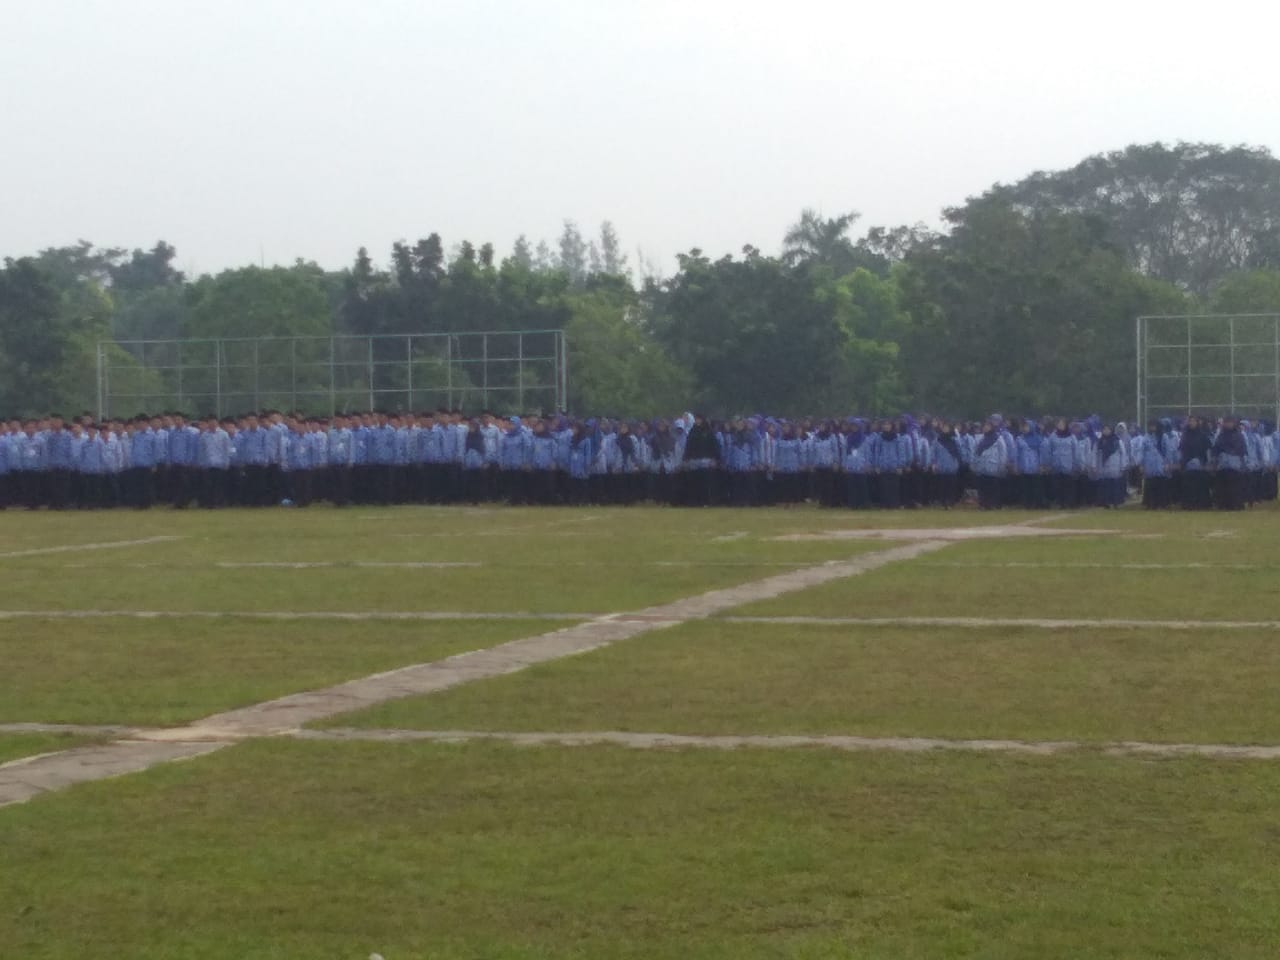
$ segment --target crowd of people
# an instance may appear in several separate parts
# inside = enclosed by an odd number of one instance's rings
[[[1075,420],[989,417],[983,422],[956,422],[930,417],[799,419],[752,416],[717,423],[693,414],[651,421],[541,416],[502,418],[443,410],[432,413],[366,413],[320,417],[275,413],[189,420],[178,413],[101,422],[90,416],[0,422],[0,508],[202,507],[395,503],[630,504],[646,501],[687,506],[815,503],[854,509],[957,505],[972,490],[982,508],[1117,507],[1138,492],[1147,508],[1234,509],[1276,498],[1280,441],[1271,422],[1251,423],[1226,414],[1218,420],[1154,421],[1135,431],[1093,417]]]

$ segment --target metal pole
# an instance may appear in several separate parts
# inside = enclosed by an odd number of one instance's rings
[[[373,341],[372,336],[367,339],[367,369],[368,391],[368,403],[367,410],[371,411],[375,408],[374,395],[374,364]]]
[[[1185,319],[1187,344],[1187,385],[1186,389],[1188,412],[1189,414],[1192,403],[1192,347],[1191,320],[1189,317]]]
[[[331,417],[336,414],[336,394],[335,371],[335,348],[336,338],[330,335],[329,340],[329,354],[328,358],[329,376],[330,414]]]
[[[1230,383],[1230,409],[1233,414],[1236,408],[1235,355],[1235,319],[1233,316],[1229,321]]]
[[[451,412],[454,408],[452,370],[453,372],[453,336],[449,333],[446,337],[446,375],[447,407]]]
[[[559,410],[567,410],[567,341],[565,333],[561,330],[557,332],[559,351],[561,358],[559,376],[558,380],[559,404]]]
[[[97,415],[100,422],[105,416],[105,368],[106,358],[104,346],[102,341],[98,341],[97,348]]]
[[[1142,403],[1144,386],[1143,381],[1143,340],[1142,336],[1143,318],[1139,316],[1135,322],[1135,355],[1136,359],[1135,398],[1135,423],[1141,423],[1143,414]]]

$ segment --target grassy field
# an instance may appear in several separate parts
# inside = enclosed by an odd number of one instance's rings
[[[213,713],[413,663],[425,662],[563,626],[545,621],[447,622],[377,621],[338,622],[237,619],[154,619],[96,618],[88,621],[42,620],[0,621],[5,631],[0,637],[0,723],[27,722],[96,724],[169,725],[188,722]]]
[[[1271,958],[1279,941],[1280,763],[1262,760],[1117,757],[1089,749],[1038,757],[991,753],[851,753],[819,748],[717,750],[251,739],[206,757],[66,789],[0,809],[0,957],[237,960],[464,958],[1000,958]],[[1038,524],[1087,532],[1066,537],[964,541],[860,575],[741,606],[510,674],[333,717],[319,726],[544,732],[613,730],[686,734],[808,734],[1280,745],[1280,630],[1095,626],[1067,629],[735,622],[737,616],[1280,620],[1280,510],[1229,516],[1096,511]],[[175,726],[232,708],[565,628],[580,618],[625,612],[893,547],[895,540],[776,539],[845,530],[984,526],[1039,520],[1044,514],[953,512],[846,513],[817,510],[395,509],[0,515],[0,614],[0,658],[0,721]],[[105,739],[0,733],[0,763]],[[361,613],[480,612],[490,619],[366,619]],[[314,619],[266,618],[255,611],[342,614]],[[136,618],[129,611],[238,614]],[[556,613],[569,619],[498,616]]]
[[[336,718],[326,726],[511,731],[625,731],[700,734],[841,734],[1001,739],[1231,743],[1280,743],[1280,632],[1125,630],[1064,631],[742,624],[713,621],[686,625],[588,655],[535,666],[527,671],[425,697],[393,701],[367,711]]]
[[[798,957],[1270,957],[1280,933],[1280,889],[1273,872],[1280,853],[1279,768],[1268,764],[1080,758],[859,755],[771,751],[643,753],[619,748],[528,749],[491,745],[445,746],[254,742],[206,759],[83,788],[4,812],[5,843],[0,848],[0,939],[15,958],[129,957],[138,960],[305,957],[470,958]]]

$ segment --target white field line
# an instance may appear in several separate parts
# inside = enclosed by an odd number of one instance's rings
[[[102,746],[75,749],[0,766],[0,807],[81,782],[97,780],[218,749],[241,739],[285,734],[311,723],[394,699],[436,692],[474,681],[520,671],[534,665],[585,652],[694,619],[701,619],[750,601],[772,598],[838,579],[859,575],[893,562],[912,559],[945,547],[946,543],[924,541],[866,554],[845,561],[805,568],[639,610],[597,617],[584,623],[435,661],[402,667],[319,690],[308,691],[207,717],[186,727],[140,733],[134,740],[119,740]]]
[[[200,562],[64,563],[62,569],[206,569],[211,567],[225,569],[404,568],[433,569],[499,567],[504,569],[521,568],[566,567],[632,569],[642,566],[669,567],[774,567],[799,568],[813,566],[821,561],[788,561],[743,559],[739,560],[659,560],[630,562],[605,560],[562,561],[558,560],[492,561],[216,561]]]
[[[1280,745],[1192,744],[1142,742],[1031,741],[996,739],[950,739],[946,738],[778,735],[698,736],[661,733],[601,732],[509,732],[360,729],[343,728],[324,730],[299,730],[288,733],[293,738],[307,740],[461,743],[471,741],[496,741],[529,746],[555,745],[566,746],[615,745],[641,749],[827,748],[848,751],[880,751],[914,753],[933,751],[1000,752],[1045,755],[1074,751],[1096,751],[1115,756],[1134,755],[1173,757],[1188,756],[1247,759],[1280,760]]]
[[[256,568],[279,569],[352,568],[396,568],[419,569],[475,568],[484,565],[477,561],[272,561],[246,561],[242,562],[218,561],[212,565],[224,569]]]
[[[123,548],[148,545],[179,540],[181,536],[157,536],[146,538],[131,540],[55,546],[29,549],[0,553],[0,559],[5,559],[72,552]]]
[[[340,621],[496,621],[517,620],[584,621],[600,617],[599,613],[536,612],[416,611],[201,611],[96,610],[0,610],[0,621],[12,619],[97,619],[101,618],[144,619],[240,619]]]
[[[1106,569],[1129,570],[1203,570],[1208,569],[1239,570],[1278,569],[1280,565],[1272,564],[1213,562],[1087,562],[1055,561],[1010,561],[998,562],[960,561],[924,563],[920,565],[938,568],[1011,569]]]
[[[1187,631],[1192,630],[1280,630],[1280,621],[1223,621],[1189,620],[1009,618],[959,617],[857,617],[779,616],[725,616],[715,618],[729,623],[752,624],[876,627],[944,627],[988,629],[1004,627],[1050,629],[1155,629]]]

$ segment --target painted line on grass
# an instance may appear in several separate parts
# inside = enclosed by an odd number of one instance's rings
[[[958,562],[929,562],[921,565],[935,568],[1014,569],[1107,569],[1130,570],[1201,570],[1210,569],[1235,570],[1278,569],[1280,565],[1270,564],[1214,562],[1101,562],[1041,561],[1013,561],[993,562],[962,561]]]
[[[404,611],[160,611],[135,610],[0,610],[0,621],[11,619],[165,619],[199,618],[204,619],[314,620],[319,621],[507,621],[511,620],[584,621],[600,617],[598,613],[544,612]]]
[[[930,528],[851,528],[822,531],[818,533],[802,533],[779,535],[769,539],[782,542],[810,542],[856,540],[945,541],[966,542],[993,539],[1053,538],[1070,537],[1094,537],[1123,534],[1123,531],[1111,529],[1072,529],[1034,526],[1029,525],[1044,521],[1038,518],[1017,524],[968,527]]]
[[[35,548],[0,553],[0,559],[5,559],[71,552],[113,549],[149,545],[180,540],[180,536],[167,535],[132,540],[103,542]]]
[[[13,764],[0,766],[0,806],[24,801],[51,790],[141,770],[160,763],[197,756],[241,739],[287,734],[311,723],[395,699],[433,693],[478,680],[513,673],[534,665],[590,651],[658,629],[709,616],[733,606],[779,596],[931,553],[948,545],[944,542],[923,541],[797,570],[647,608],[597,617],[585,623],[426,663],[399,668],[322,689],[299,693],[210,716],[184,727],[139,733],[136,739],[61,752],[16,762],[22,767],[15,772]]]
[[[1063,619],[1041,618],[931,617],[833,617],[780,615],[776,616],[726,616],[716,618],[728,623],[751,624],[834,626],[874,627],[878,626],[982,628],[1004,627],[1050,629],[1094,629],[1117,628],[1188,630],[1280,630],[1280,621],[1143,620],[1139,619]]]
[[[401,562],[389,561],[252,561],[242,562],[220,561],[213,563],[215,567],[226,569],[254,568],[304,569],[327,568],[396,568],[419,569],[473,568],[482,566],[482,562],[462,561],[405,561]]]
[[[940,750],[991,753],[999,752],[1046,755],[1075,751],[1095,751],[1117,756],[1132,755],[1170,757],[1193,756],[1248,759],[1280,760],[1280,745],[1192,744],[1141,742],[1030,741],[1001,739],[954,739],[907,737],[868,737],[848,735],[733,735],[709,736],[608,731],[594,732],[511,732],[339,728],[326,730],[299,730],[288,733],[291,738],[306,740],[461,743],[472,741],[496,741],[529,746],[553,745],[564,746],[615,745],[641,749],[827,748],[848,751],[877,751],[915,753]]]

